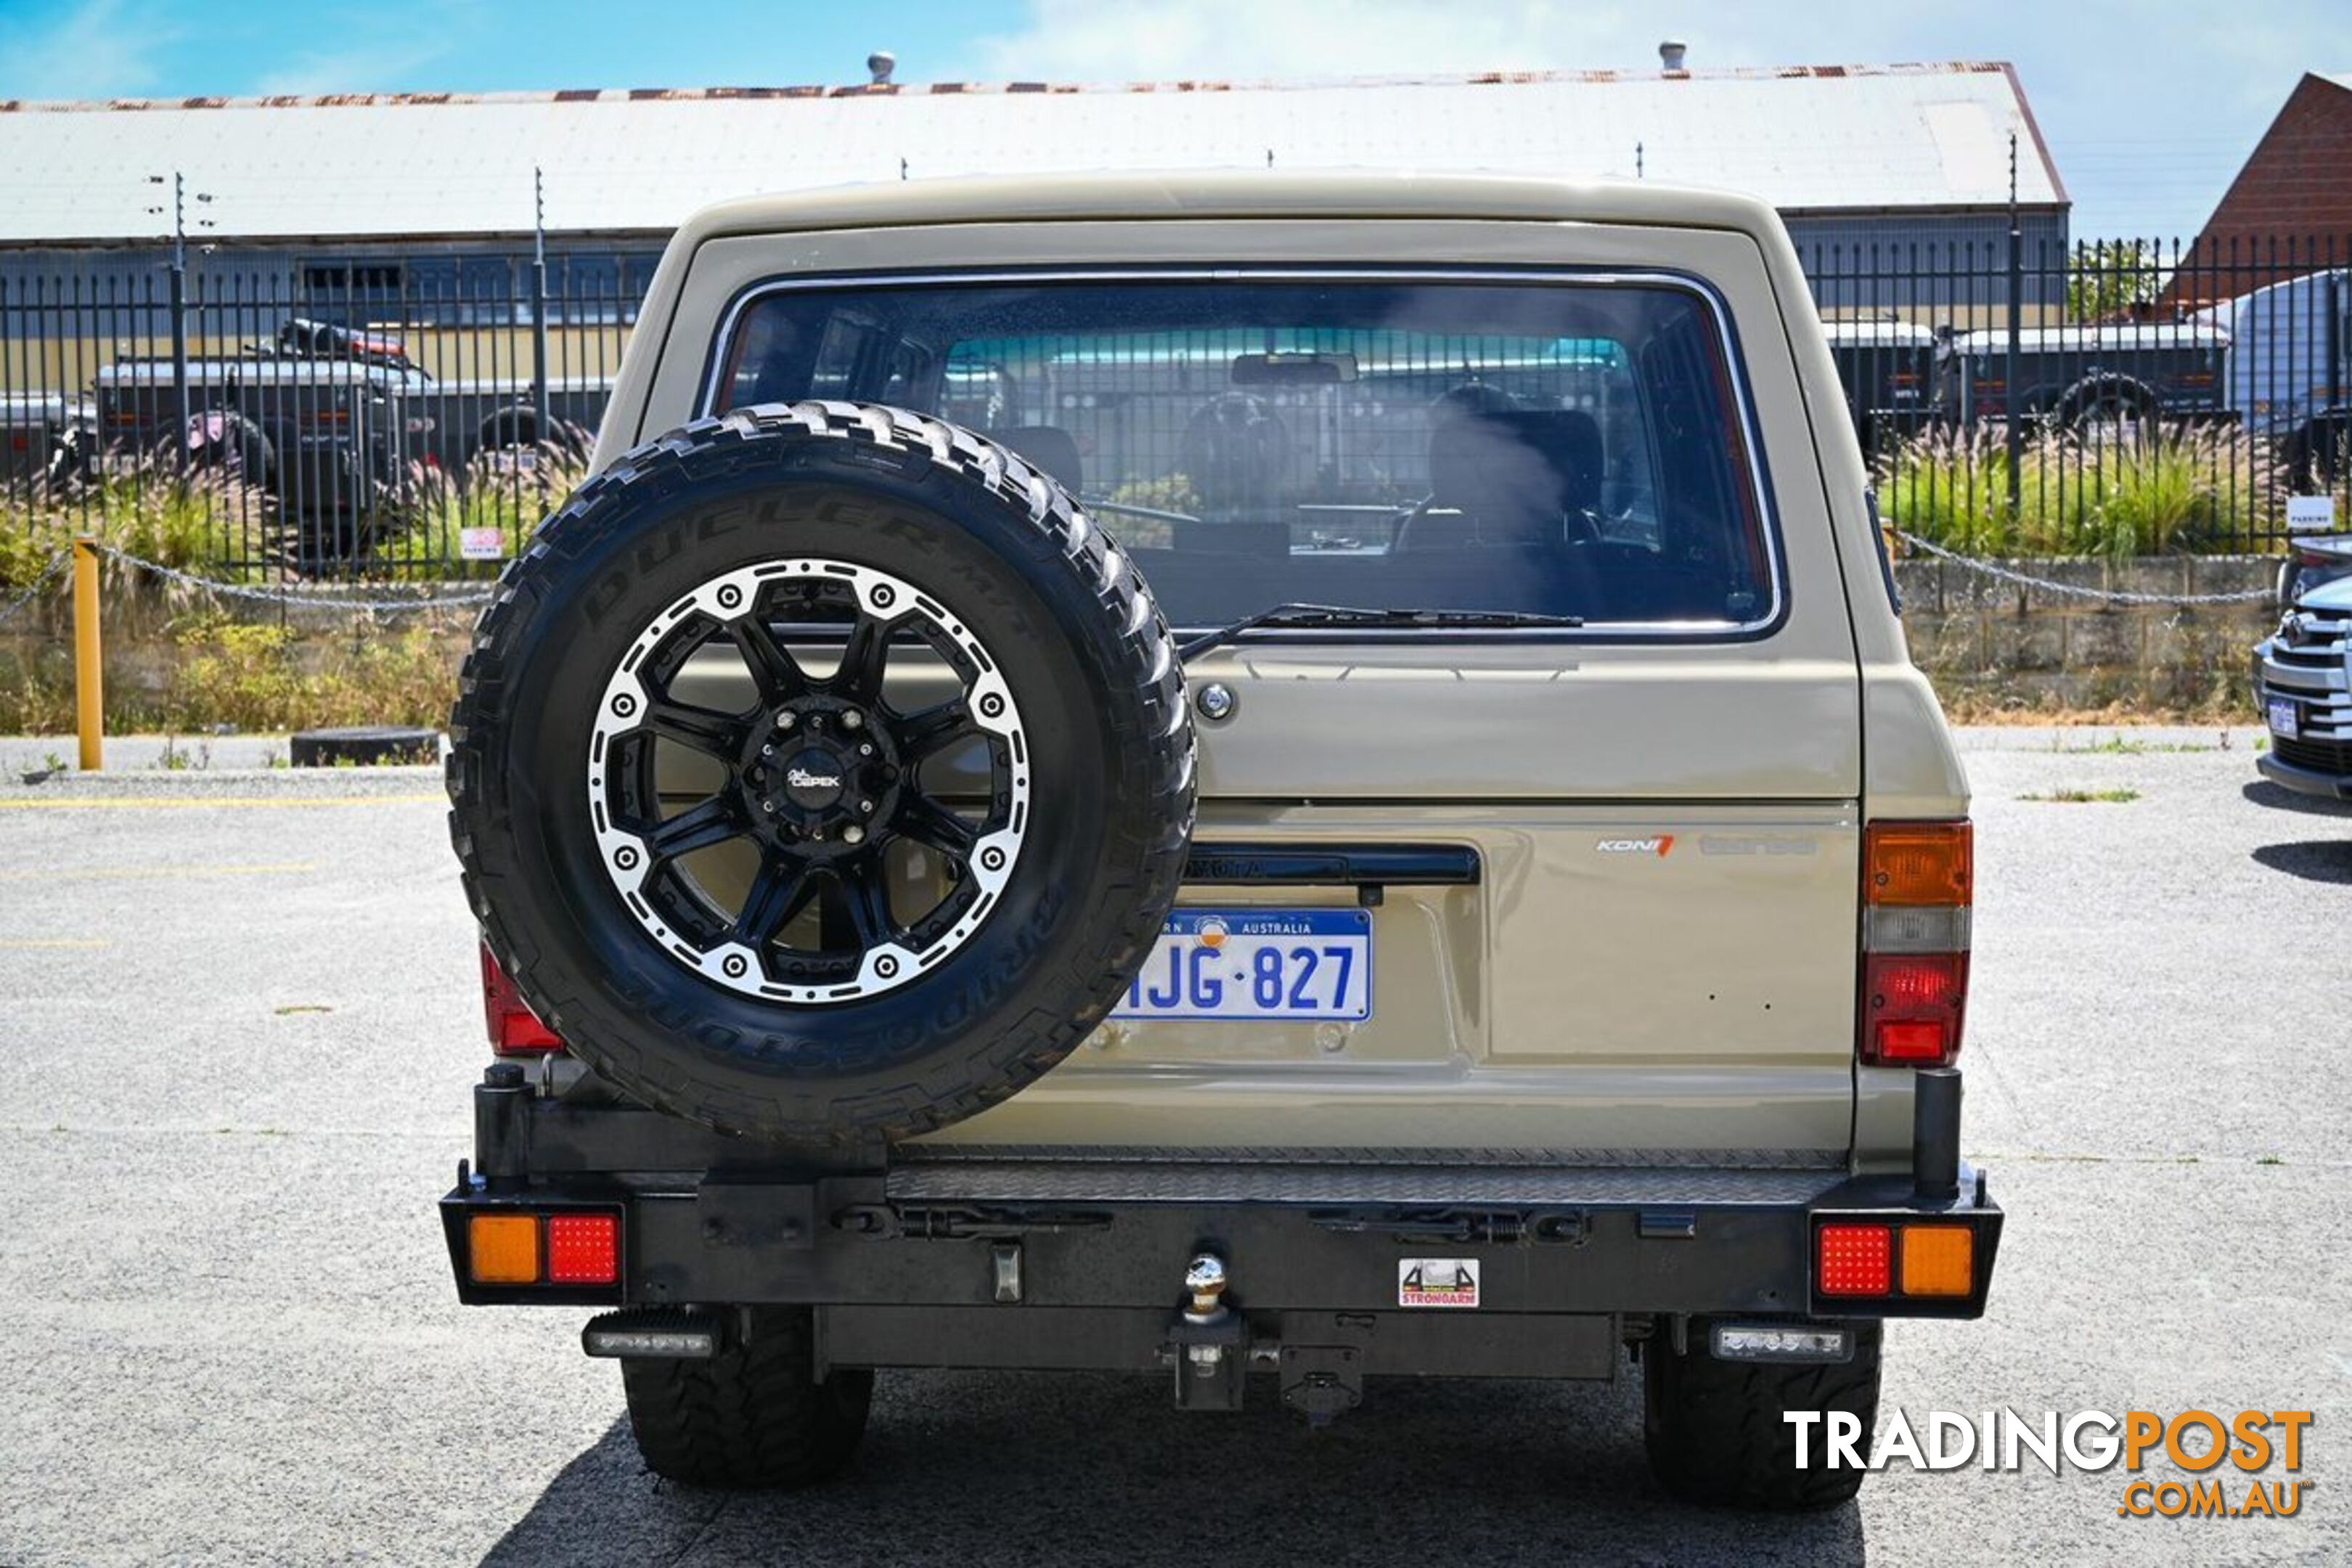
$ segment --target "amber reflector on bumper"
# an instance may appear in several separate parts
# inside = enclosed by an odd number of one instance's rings
[[[539,1245],[539,1221],[534,1215],[474,1215],[468,1219],[469,1270],[475,1282],[488,1284],[529,1284],[537,1282],[540,1273]]]
[[[1905,1226],[1901,1244],[1901,1290],[1905,1296],[1968,1296],[1973,1286],[1973,1232],[1967,1226]]]

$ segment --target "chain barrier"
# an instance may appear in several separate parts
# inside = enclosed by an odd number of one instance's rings
[[[2276,591],[2273,587],[2200,595],[2161,595],[2095,588],[2038,578],[1990,562],[1959,553],[1897,528],[1893,533],[1906,545],[1983,576],[2049,593],[2113,604],[2181,607],[2248,603],[2274,599]]]
[[[32,603],[47,585],[64,571],[69,559],[68,552],[58,552],[52,555],[47,563],[24,590],[0,608],[0,624],[4,624]]]
[[[100,545],[101,551],[126,563],[204,592],[263,603],[352,610],[374,616],[429,610],[479,606],[495,596],[495,588],[421,597],[375,597],[300,592],[259,585],[223,583],[162,564],[111,546]],[[2254,602],[2273,598],[2276,590],[2268,587],[2215,594],[2173,595],[2101,589],[2040,578],[1953,551],[1906,531],[1895,530],[1895,536],[1909,547],[1989,578],[2048,593],[2115,604],[2184,607]],[[68,555],[56,553],[31,584],[14,599],[0,607],[0,624],[20,612],[67,566]]]
[[[269,604],[350,610],[373,616],[482,605],[495,597],[496,588],[488,586],[477,591],[417,597],[372,596],[299,592],[263,585],[224,583],[159,563],[110,545],[100,545],[101,552],[128,564],[206,593]]]

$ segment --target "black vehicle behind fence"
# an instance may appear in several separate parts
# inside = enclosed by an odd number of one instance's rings
[[[2136,438],[2140,426],[2152,421],[2210,418],[2226,411],[2225,359],[2231,344],[2230,331],[2214,321],[2135,322],[2029,329],[2017,333],[2013,359],[2009,333],[2000,331],[1973,331],[1954,339],[1951,351],[1958,371],[1958,406],[1951,413],[1963,421],[2000,420],[2011,409],[2010,378],[2016,377],[2014,408],[2025,418],[2096,438]]]
[[[93,387],[102,447],[111,453],[153,453],[171,461],[229,470],[278,500],[285,514],[305,521],[362,518],[398,488],[427,424],[419,395],[430,383],[388,341],[361,338],[299,321],[287,323],[271,343],[251,345],[236,356],[190,359],[183,371],[171,359],[121,359],[99,371]]]
[[[236,461],[248,479],[280,498],[288,511],[303,516],[364,512],[400,487],[407,464],[419,461],[459,474],[484,450],[530,447],[568,426],[593,431],[610,391],[609,375],[550,377],[542,405],[535,381],[491,374],[441,383],[412,362],[399,336],[362,332],[299,318],[285,322],[269,342],[247,346],[237,355],[189,360],[184,385],[169,359],[119,360],[97,373],[98,426],[110,447],[168,446],[181,428],[189,450],[203,460]]]

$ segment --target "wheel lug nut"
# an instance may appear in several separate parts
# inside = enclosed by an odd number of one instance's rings
[[[858,753],[862,756],[870,756],[874,754],[874,746],[870,743],[861,743]]]
[[[761,806],[763,813],[772,814],[777,809],[772,800],[762,800]]]
[[[788,731],[793,727],[796,722],[796,715],[788,710],[778,713],[775,720],[776,727],[781,731]]]
[[[762,744],[761,751],[761,757],[772,757],[774,753],[774,747],[772,743]]]
[[[857,802],[857,810],[860,815],[870,815],[874,808],[874,804],[869,800],[862,799]]]
[[[857,711],[853,710],[845,712],[841,717],[841,723],[845,729],[854,731],[861,727],[863,721],[862,715]]]
[[[844,827],[842,834],[843,840],[846,843],[854,845],[862,842],[866,836],[865,830],[857,825],[852,824]]]

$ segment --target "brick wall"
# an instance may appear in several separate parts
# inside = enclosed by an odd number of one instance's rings
[[[2250,267],[2277,255],[2283,265],[2227,274],[2229,292],[2237,294],[2328,262],[2341,266],[2352,253],[2352,90],[2317,75],[2304,77],[2205,225],[2182,271],[2192,278],[2197,268],[2211,265]],[[2305,260],[2303,265],[2284,264],[2290,254]]]
[[[2193,607],[2119,605],[2004,583],[1941,561],[1915,559],[1897,563],[1912,658],[1928,672],[1948,701],[1969,707],[2102,709],[2117,703],[2131,709],[2204,713],[2248,708],[2249,651],[2274,626],[2278,613],[2268,596],[2252,603]],[[2278,563],[2266,557],[2156,557],[2117,563],[2092,561],[2019,561],[2001,563],[2025,574],[2082,588],[2180,596],[2270,588]]]

